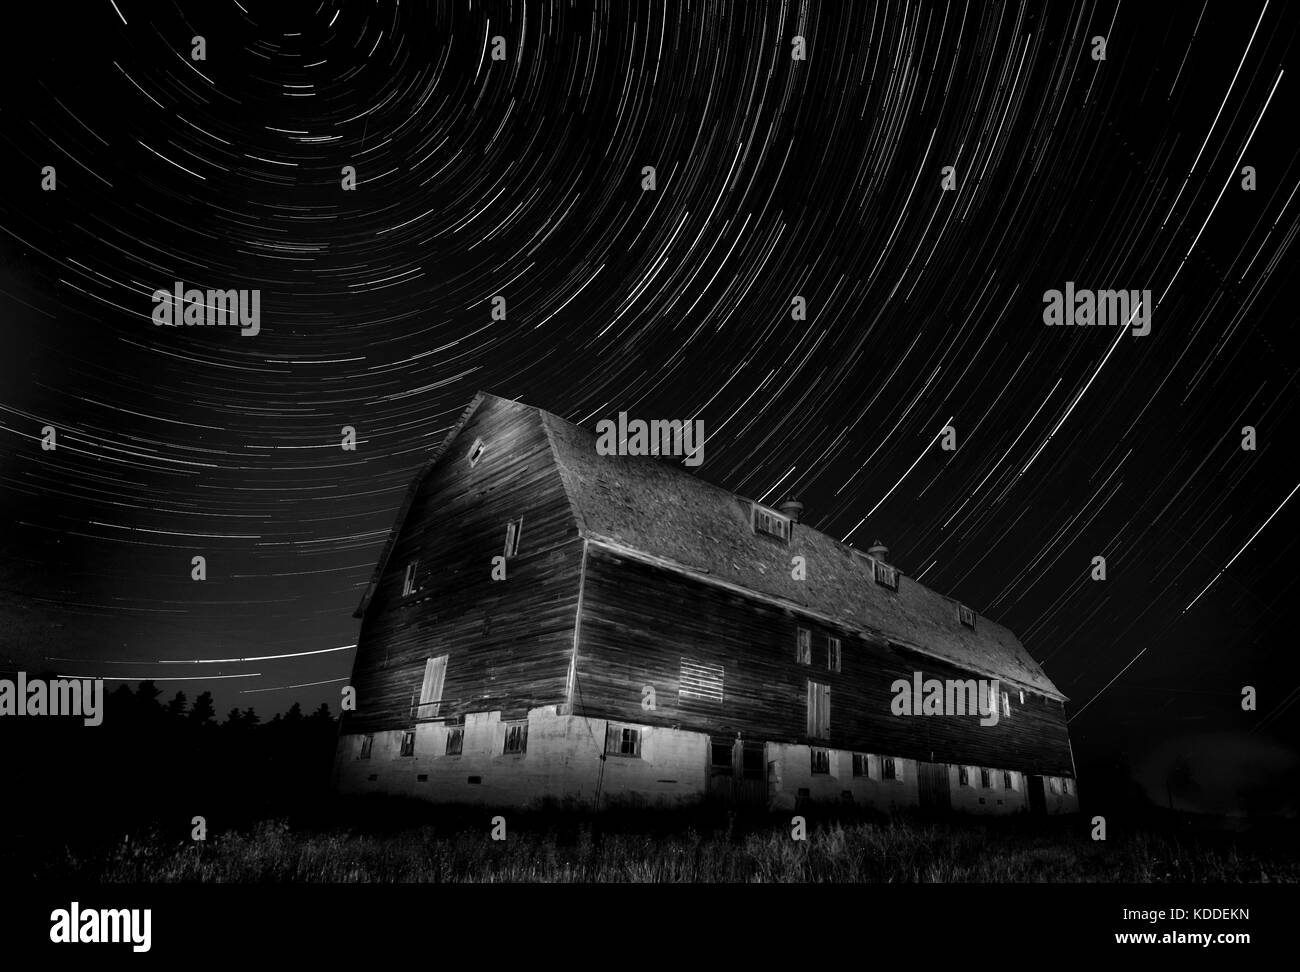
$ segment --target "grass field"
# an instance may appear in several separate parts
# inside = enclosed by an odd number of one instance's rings
[[[1289,882],[1300,880],[1300,854],[1290,829],[1287,837],[1209,833],[1162,834],[1141,830],[1092,841],[1087,820],[856,820],[808,818],[807,840],[793,840],[788,819],[739,822],[725,818],[710,829],[665,829],[665,821],[557,818],[506,814],[506,840],[490,839],[490,814],[483,812],[429,822],[404,822],[388,816],[380,827],[293,825],[284,820],[265,821],[244,829],[211,834],[205,843],[151,831],[89,850],[63,849],[33,877],[115,882],[1136,882],[1140,883]]]

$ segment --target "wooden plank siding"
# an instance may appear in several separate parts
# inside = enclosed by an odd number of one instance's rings
[[[583,546],[538,412],[489,395],[482,402],[418,486],[363,619],[352,678],[358,697],[358,711],[344,714],[343,734],[410,728],[417,720],[411,706],[417,700],[428,657],[449,655],[438,717],[455,720],[470,712],[501,710],[503,718],[522,718],[531,707],[566,703]],[[508,560],[506,580],[492,581],[492,558],[504,553],[507,522],[523,517],[518,555]],[[402,591],[407,564],[418,558],[417,593],[404,597]],[[466,454],[479,437],[487,444],[481,459],[471,468]]]
[[[574,712],[594,718],[612,718],[636,724],[673,726],[713,734],[895,756],[935,762],[963,763],[1062,776],[1073,776],[1062,703],[1027,690],[1022,705],[1018,688],[1008,686],[1012,714],[985,728],[973,717],[925,716],[900,717],[891,714],[892,682],[920,670],[925,678],[964,679],[977,677],[936,659],[800,618],[793,611],[698,581],[593,544],[589,548],[575,669]],[[723,668],[723,703],[678,697],[682,659]],[[830,685],[830,738],[818,741],[807,736],[808,680]],[[800,627],[812,628],[811,665],[796,663],[796,631]],[[827,636],[841,639],[841,671],[827,670]],[[655,711],[641,708],[643,686],[655,687]]]

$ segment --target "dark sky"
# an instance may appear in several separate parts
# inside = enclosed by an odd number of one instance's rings
[[[614,414],[703,419],[709,437],[702,477],[738,493],[774,502],[796,492],[813,526],[866,547],[879,536],[906,573],[1010,626],[1067,696],[1076,755],[1101,760],[1209,731],[1294,758],[1300,665],[1290,604],[1297,595],[1295,276],[1299,11],[1280,3],[1091,4],[857,3],[186,3],[98,0],[6,32],[0,247],[0,664],[76,674],[159,679],[163,693],[213,691],[219,709],[336,703],[351,667],[355,608],[411,476],[478,389],[522,400],[588,426]],[[1066,285],[1152,291],[1152,334],[1043,325],[1043,293]],[[261,332],[154,326],[150,293],[185,286],[261,289]],[[960,448],[943,452],[936,435],[951,419]],[[1257,686],[1259,711],[1240,711],[1242,685]],[[207,557],[208,581],[189,579],[193,555]],[[339,449],[342,426],[359,430],[356,452]],[[357,167],[357,190],[340,189],[342,166]],[[58,451],[40,449],[44,425],[57,428]],[[1108,580],[1089,579],[1095,555],[1107,557]],[[41,190],[43,165],[56,166],[57,190]],[[957,190],[940,190],[943,166],[956,167]],[[493,296],[507,297],[507,320],[491,320]],[[490,59],[493,36],[506,38],[507,61]],[[793,296],[807,299],[807,321],[791,320]],[[1257,450],[1241,449],[1243,425],[1257,428]],[[1255,166],[1257,189],[1241,189],[1241,166]],[[296,653],[281,660],[176,663]],[[791,58],[793,36],[806,37],[807,60]],[[640,188],[645,165],[656,167],[657,190]],[[191,60],[193,36],[205,37],[206,61]]]

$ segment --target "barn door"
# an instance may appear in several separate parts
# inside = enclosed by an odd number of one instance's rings
[[[764,743],[715,736],[710,742],[710,760],[708,782],[709,797],[728,803],[763,806],[768,801],[767,768]]]
[[[1044,790],[1044,778],[1039,775],[1027,776],[1028,791],[1030,812],[1034,814],[1046,814],[1046,802]]]
[[[948,765],[918,761],[918,798],[921,809],[946,812],[951,810],[951,798]]]

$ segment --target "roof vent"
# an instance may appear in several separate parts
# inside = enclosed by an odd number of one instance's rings
[[[804,507],[802,503],[791,497],[780,504],[778,507],[779,512],[786,516],[794,523],[799,523]]]
[[[878,538],[873,545],[867,551],[868,555],[881,562],[887,564],[889,561],[889,550]]]

